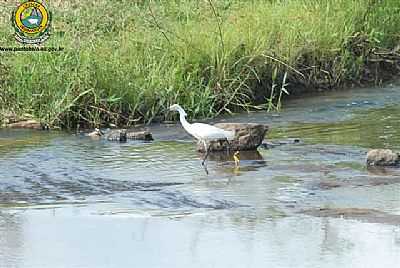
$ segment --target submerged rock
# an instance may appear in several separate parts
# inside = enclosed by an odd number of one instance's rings
[[[366,160],[368,166],[394,166],[399,165],[400,161],[399,156],[399,154],[392,151],[393,150],[385,149],[374,149],[369,151],[368,151],[367,155]]]
[[[297,138],[293,138],[291,139],[275,141],[264,141],[261,145],[262,148],[266,149],[270,149],[274,148],[278,146],[294,144],[298,144],[301,143],[301,140]]]
[[[377,223],[395,225],[400,225],[400,215],[389,214],[385,212],[373,209],[361,208],[317,208],[311,209],[301,211],[301,213],[312,216],[317,217],[324,217],[341,218],[355,220],[372,223]]]
[[[257,148],[262,142],[268,129],[268,126],[263,124],[249,123],[219,123],[214,126],[226,130],[234,131],[235,135],[234,139],[228,143],[226,140],[222,140],[214,141],[210,142],[209,146],[211,151],[223,151],[228,149],[236,151],[256,150]],[[197,148],[199,152],[204,152],[205,150],[204,146],[200,141]]]

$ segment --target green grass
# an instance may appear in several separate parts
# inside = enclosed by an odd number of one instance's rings
[[[66,1],[49,1],[53,16],[53,34],[44,46],[65,47],[64,51],[55,53],[39,52],[1,52],[0,71],[0,110],[13,111],[19,114],[28,113],[48,124],[75,128],[77,124],[92,126],[110,123],[131,125],[135,123],[171,119],[172,114],[165,113],[165,108],[174,103],[179,103],[187,110],[190,118],[205,118],[228,112],[257,108],[271,109],[281,107],[282,88],[292,95],[304,90],[339,87],[347,83],[361,83],[369,66],[368,60],[373,48],[393,49],[400,42],[400,2],[396,0],[377,1],[369,0],[255,0],[155,1],[135,0],[105,1]],[[13,37],[13,29],[6,17],[0,20],[0,46],[18,46]],[[8,2],[0,7],[1,14],[11,14],[15,3]],[[388,67],[381,63],[378,67],[384,69]],[[285,76],[287,84],[281,85]]]

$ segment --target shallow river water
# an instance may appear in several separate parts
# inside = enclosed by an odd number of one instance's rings
[[[57,132],[42,132],[19,130],[0,130],[0,267],[264,267],[400,267],[400,169],[366,169],[365,156],[369,148],[390,148],[400,151],[400,89],[397,85],[383,88],[346,91],[296,99],[287,103],[280,114],[253,113],[222,118],[214,122],[256,122],[269,124],[272,130],[267,133],[267,140],[280,145],[269,149],[259,148],[258,153],[242,153],[240,167],[235,167],[232,158],[225,155],[210,155],[207,175],[201,165],[195,144],[179,125],[158,125],[149,127],[155,138],[154,142],[144,143],[131,141],[124,144],[95,140],[83,136]],[[295,137],[300,143],[291,143]]]

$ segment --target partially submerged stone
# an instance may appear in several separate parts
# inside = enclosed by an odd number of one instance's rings
[[[268,125],[253,123],[219,123],[214,126],[226,130],[233,131],[235,132],[235,136],[233,140],[228,143],[226,140],[211,141],[208,145],[210,147],[210,151],[223,151],[228,149],[228,145],[230,150],[237,151],[256,150],[263,140],[268,129]],[[204,152],[205,150],[203,143],[199,141],[197,149],[201,152]]]
[[[127,141],[127,133],[126,129],[119,129],[115,130],[112,130],[105,134],[106,139],[110,141],[114,141],[125,142]]]
[[[399,158],[399,154],[392,151],[393,150],[387,149],[374,149],[369,151],[368,151],[367,155],[366,160],[368,166],[394,166],[399,165],[400,160]]]
[[[152,133],[147,130],[141,131],[133,131],[131,130],[129,131],[125,129],[115,129],[109,130],[111,129],[105,130],[103,131],[97,128],[95,130],[89,133],[85,134],[87,136],[95,139],[100,138],[104,138],[110,141],[114,141],[125,142],[129,139],[134,140],[138,140],[151,141],[153,140]]]
[[[152,133],[150,131],[146,130],[142,131],[128,131],[127,134],[127,139],[138,140],[151,141],[153,140]]]

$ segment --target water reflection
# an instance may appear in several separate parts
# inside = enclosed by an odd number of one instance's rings
[[[227,176],[232,175],[239,176],[243,174],[248,171],[255,171],[258,169],[267,165],[262,155],[259,151],[255,150],[253,151],[241,151],[239,154],[240,161],[239,165],[235,165],[234,158],[234,152],[213,152],[209,154],[208,159],[211,163],[212,168],[212,172],[214,172],[218,175],[225,175]],[[201,159],[205,154],[199,153]],[[209,174],[211,176],[214,174]],[[210,172],[207,170],[208,173]]]
[[[262,155],[259,151],[255,150],[251,151],[241,151],[239,152],[239,156],[241,161],[252,161],[261,162],[264,160]],[[214,153],[210,153],[209,158],[210,160],[224,163],[233,161],[233,156],[234,152],[227,153],[225,152],[212,152]]]
[[[390,167],[369,166],[368,166],[367,169],[369,175],[384,176],[400,176],[400,171],[398,168]]]
[[[23,246],[25,238],[24,235],[23,222],[22,224],[23,218],[19,213],[15,213],[3,212],[0,209],[0,267],[19,267],[19,264],[23,256]]]

